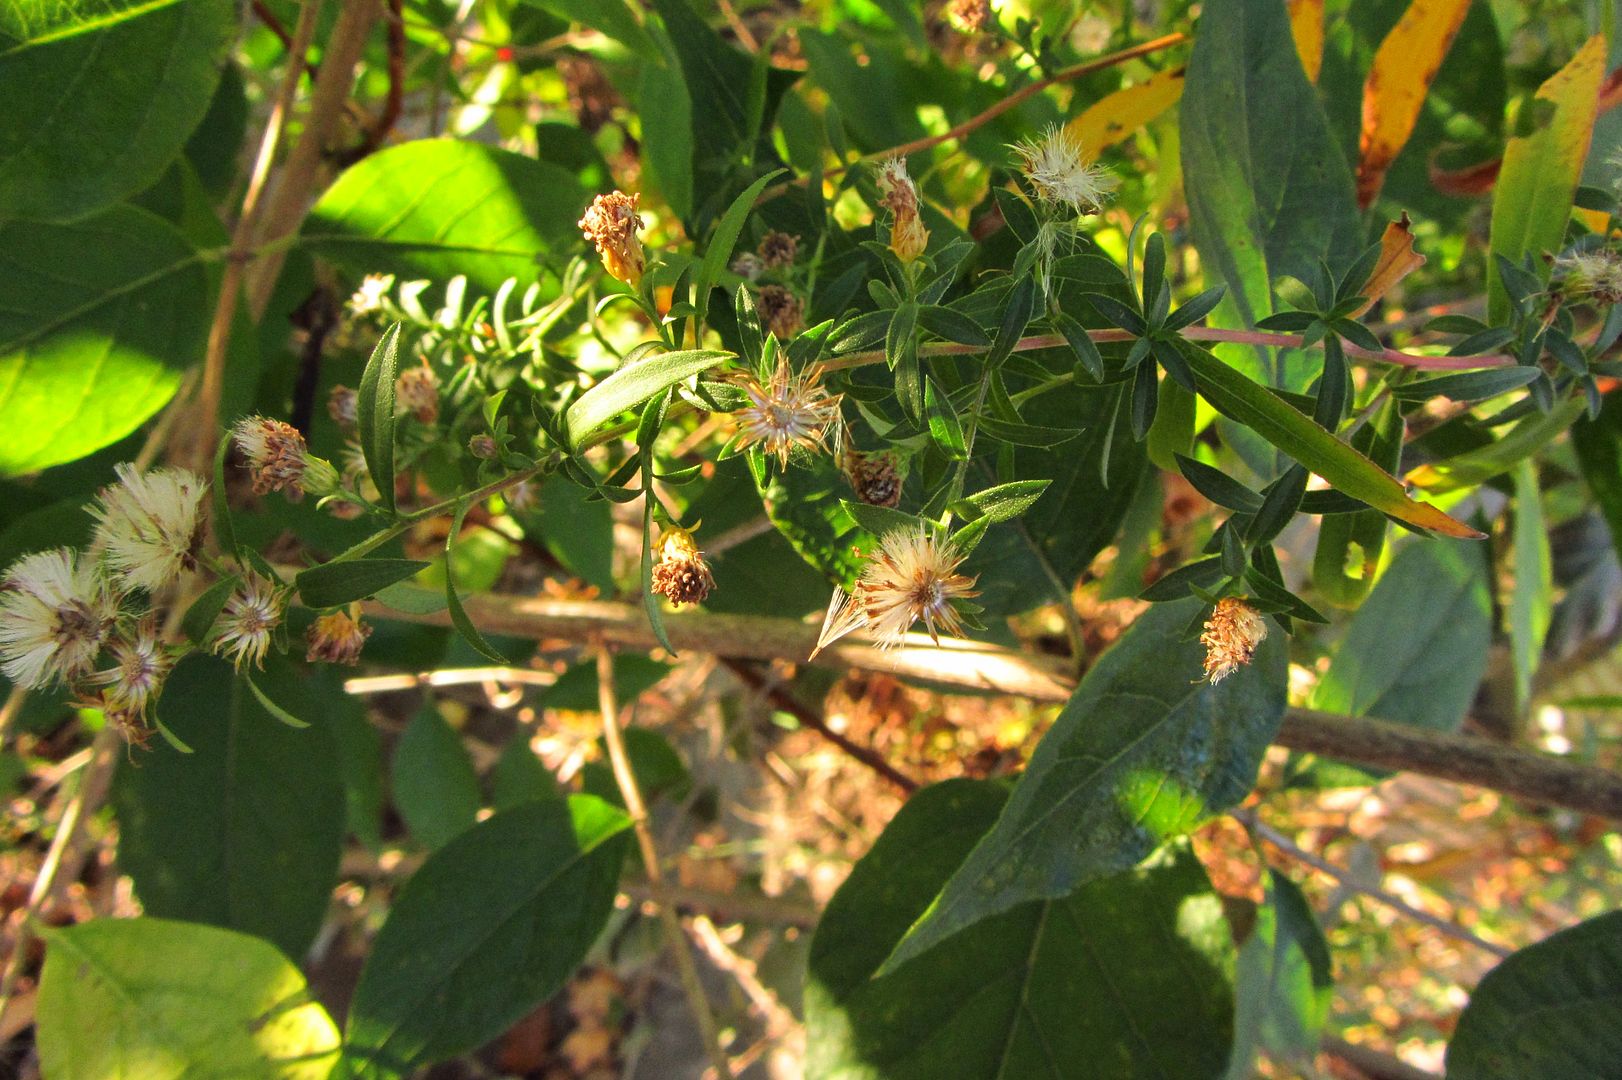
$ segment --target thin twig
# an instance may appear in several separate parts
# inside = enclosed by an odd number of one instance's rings
[[[1323,1053],[1347,1063],[1371,1080],[1444,1080],[1437,1074],[1414,1067],[1396,1058],[1369,1047],[1349,1042],[1336,1036],[1325,1034],[1320,1041],[1320,1049]]]
[[[1151,53],[1186,43],[1190,39],[1183,33],[1172,33],[1062,70],[1049,77],[1034,82],[1012,92],[994,105],[943,133],[925,137],[859,158],[855,164],[915,153],[961,138],[1052,86],[1077,79]],[[757,200],[757,205],[776,197],[796,186],[806,183],[809,176],[802,177],[767,188]],[[833,178],[848,170],[852,165],[841,163],[823,174],[825,179]]]
[[[725,942],[711,920],[706,915],[697,915],[691,921],[693,936],[714,965],[731,976],[751,1002],[765,1017],[764,1043],[783,1040],[800,1030],[799,1023],[773,992],[759,980],[756,963],[740,955]],[[716,1080],[714,1070],[705,1072],[702,1080]],[[740,1069],[747,1067],[746,1061],[734,1060]],[[759,1052],[754,1046],[745,1052]]]
[[[1281,833],[1260,821],[1254,810],[1235,811],[1234,816],[1256,837],[1278,848],[1292,858],[1329,876],[1345,887],[1389,907],[1454,939],[1474,946],[1500,958],[1507,957],[1512,950],[1485,940],[1462,926],[1424,911],[1377,887],[1366,885],[1356,880],[1345,870],[1302,848]]]
[[[360,146],[344,157],[344,164],[351,165],[380,148],[401,117],[404,97],[406,36],[403,15],[403,0],[388,0],[389,8],[386,24],[388,88],[383,109],[374,124],[370,125]]]
[[[613,773],[632,824],[668,947],[673,955],[684,991],[717,1076],[721,1080],[731,1080],[732,1073],[676,908],[663,897],[664,878],[662,866],[649,823],[645,804],[622,738],[614,692],[612,652],[605,644],[598,649],[597,658],[599,697],[605,744]]]
[[[556,683],[558,677],[554,673],[529,669],[500,666],[491,667],[439,669],[422,672],[352,678],[344,682],[345,693],[357,696],[404,691],[419,688],[491,683],[550,687]]]

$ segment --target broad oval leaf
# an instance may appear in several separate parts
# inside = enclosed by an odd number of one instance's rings
[[[679,382],[708,370],[733,357],[733,353],[711,350],[691,350],[663,354],[633,363],[617,370],[587,391],[566,410],[565,421],[571,446],[577,450],[583,447],[587,436],[620,413],[637,408],[656,394]]]
[[[1617,1062],[1622,1060],[1622,912],[1611,912],[1571,927],[1510,955],[1481,980],[1462,1015],[1445,1057],[1449,1080],[1522,1080],[1529,1077],[1597,1077],[1614,1075]]]
[[[295,730],[270,714],[223,660],[196,654],[176,666],[158,703],[158,719],[194,751],[183,755],[160,739],[136,760],[121,765],[114,786],[114,804],[120,826],[118,856],[148,914],[222,926],[267,938],[291,955],[302,955],[320,927],[336,880],[344,828],[344,793],[331,724],[290,664],[273,658],[257,680],[311,726]]]
[[[1332,993],[1332,966],[1328,943],[1311,907],[1299,887],[1276,869],[1270,869],[1266,902],[1258,909],[1256,924],[1240,950],[1237,961],[1234,1048],[1226,1080],[1249,1080],[1256,1075],[1256,1050],[1265,1047],[1271,1054],[1292,1062],[1310,1062],[1317,1052],[1320,1034],[1329,1016]]]
[[[891,974],[872,977],[881,960],[995,818],[1007,795],[1000,784],[955,779],[923,790],[909,800],[829,903],[812,943],[806,992],[809,1080],[916,1080],[1044,1077],[1102,1080],[1148,1076],[1213,1077],[1222,1070],[1232,1030],[1232,942],[1218,895],[1186,844],[1161,852],[1144,867],[1095,881],[1061,898],[1027,903],[977,924]]]
[[[157,180],[207,113],[235,27],[236,5],[229,0],[103,0],[82,2],[0,4],[0,163],[0,219],[13,217],[62,222],[83,217],[141,191]]]
[[[341,174],[312,210],[302,230],[307,245],[355,275],[384,271],[401,277],[443,280],[464,274],[475,292],[494,293],[506,278],[535,279],[538,255],[575,233],[575,223],[587,198],[575,176],[561,167],[474,142],[445,139],[426,139],[398,145],[371,155]]]
[[[392,585],[416,574],[432,564],[420,560],[385,558],[368,559],[363,558],[331,562],[312,567],[299,573],[294,580],[302,602],[310,608],[330,608],[372,596]]]
[[[459,734],[447,722],[431,702],[417,712],[398,741],[392,763],[393,796],[395,806],[413,837],[428,848],[440,848],[473,825],[481,804],[477,772]]]
[[[41,1070],[53,1080],[104,1080],[111,1076],[151,1080],[326,1080],[337,1059],[339,1033],[325,1009],[310,998],[303,974],[269,943],[254,937],[209,926],[152,918],[101,919],[46,933],[47,955],[39,991],[37,1028]]]
[[[1033,755],[995,826],[980,842],[887,961],[884,970],[893,970],[967,927],[1028,901],[1066,895],[1080,885],[1130,868],[1168,838],[1185,832],[1200,820],[1237,803],[1251,790],[1261,758],[1279,725],[1286,702],[1286,650],[1276,627],[1256,652],[1253,662],[1214,686],[1202,679],[1203,647],[1183,637],[1199,605],[1188,601],[1153,606],[1091,669]]]
[[[558,990],[584,957],[611,912],[630,823],[624,814],[594,797],[577,795],[565,800],[534,800],[490,817],[432,855],[402,889],[361,974],[347,1023],[346,1056],[356,1077],[387,1076],[470,1050],[493,1038]]]
[[[0,426],[7,434],[0,446],[0,476],[25,473],[80,458],[129,434],[172,398],[187,366],[201,357],[208,321],[208,282],[195,251],[172,226],[142,209],[121,205],[69,226],[20,221],[0,222],[0,278],[5,279],[7,299],[0,307]]]

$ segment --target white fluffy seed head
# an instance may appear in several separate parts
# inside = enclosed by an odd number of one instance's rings
[[[1107,168],[1084,160],[1080,143],[1063,127],[1055,126],[1048,129],[1043,138],[1011,147],[1019,157],[1021,170],[1040,199],[1047,202],[1069,206],[1078,214],[1097,214],[1117,185],[1117,180]]]
[[[836,589],[817,646],[817,651],[857,629],[866,629],[882,648],[900,645],[913,624],[922,620],[929,635],[938,645],[941,634],[961,636],[963,620],[953,603],[977,596],[974,579],[956,572],[965,557],[951,540],[940,540],[923,526],[891,530],[881,538],[879,551],[869,560],[850,595]]]
[[[89,512],[97,520],[96,539],[105,552],[106,561],[124,588],[155,591],[173,582],[185,570],[193,569],[202,538],[201,504],[208,485],[192,471],[176,467],[164,467],[141,473],[128,463],[115,466],[118,482],[102,490]]]
[[[96,563],[65,548],[31,554],[14,565],[0,586],[0,669],[17,685],[32,689],[77,679],[89,672],[118,615],[117,600]]]

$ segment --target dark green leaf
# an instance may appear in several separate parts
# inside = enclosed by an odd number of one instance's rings
[[[331,725],[292,667],[273,656],[259,682],[312,724],[298,731],[277,721],[223,661],[196,654],[180,663],[169,678],[157,708],[157,718],[194,750],[187,755],[161,743],[120,767],[113,794],[119,825],[119,864],[133,880],[147,914],[219,925],[268,938],[290,955],[302,955],[323,921],[336,879],[344,828],[344,797]]]
[[[974,321],[955,309],[933,305],[924,305],[917,310],[918,323],[926,330],[938,337],[948,341],[974,346],[991,346],[992,338]]]
[[[1062,429],[1002,421],[989,416],[982,416],[979,421],[978,430],[996,440],[1022,446],[1041,448],[1050,448],[1073,440],[1083,433],[1077,429]]]
[[[348,1019],[344,1051],[355,1076],[371,1078],[410,1073],[415,1067],[470,1051],[499,1035],[558,990],[581,962],[612,911],[629,822],[623,814],[591,796],[573,796],[566,800],[536,800],[497,814],[470,829],[430,856],[398,895],[361,974]]]
[[[1101,354],[1085,328],[1073,318],[1061,312],[1050,315],[1049,320],[1066,340],[1080,365],[1095,382],[1101,382],[1105,376],[1104,362]]]
[[[696,301],[701,311],[707,310],[709,290],[720,278],[731,259],[741,231],[758,198],[767,185],[781,173],[780,168],[758,178],[736,197],[720,219],[708,240],[696,280]],[[710,104],[701,101],[701,107]]]
[[[925,377],[925,411],[931,437],[938,448],[951,460],[967,460],[968,451],[963,430],[955,409],[946,393],[940,390],[935,381]]]
[[[588,390],[567,409],[564,417],[571,448],[578,450],[587,445],[587,437],[619,413],[639,408],[655,394],[733,358],[733,353],[710,350],[692,350],[661,354],[621,368]]]
[[[1185,602],[1152,606],[1092,668],[1033,755],[998,822],[955,873],[923,918],[908,932],[884,967],[891,972],[963,929],[1026,901],[1064,896],[1080,885],[1130,868],[1166,839],[1183,833],[1205,817],[1235,804],[1251,790],[1260,761],[1281,720],[1286,698],[1286,650],[1275,632],[1259,647],[1252,663],[1215,686],[1203,681],[1203,647],[1181,636],[1196,607]]]
[[[1084,293],[1084,299],[1113,326],[1141,336],[1148,329],[1142,317],[1128,306],[1111,297],[1096,293]]]
[[[414,838],[430,850],[442,847],[474,824],[481,802],[477,774],[461,738],[430,701],[419,709],[400,737],[392,761],[393,802]]]
[[[1332,993],[1332,969],[1328,944],[1308,901],[1295,884],[1276,870],[1269,870],[1267,900],[1258,910],[1256,925],[1240,950],[1237,965],[1234,1052],[1227,1080],[1250,1080],[1255,1074],[1256,1051],[1262,1048],[1287,1062],[1311,1062],[1317,1053],[1321,1032],[1329,1016]]]
[[[993,344],[987,355],[985,363],[987,368],[995,370],[1011,355],[1029,323],[1035,308],[1037,285],[1035,276],[1024,276],[1016,283],[1010,292],[1004,309],[1002,321]]]
[[[1176,462],[1184,477],[1205,497],[1218,505],[1240,512],[1253,512],[1261,508],[1263,500],[1261,496],[1216,468],[1182,455],[1177,455]]]
[[[332,608],[372,596],[388,586],[412,576],[429,566],[428,562],[406,559],[361,558],[327,563],[304,570],[294,578],[302,603],[314,609]]]
[[[1050,480],[1040,479],[1011,482],[983,490],[962,500],[974,509],[976,518],[984,517],[992,524],[1010,520],[1025,513],[1051,484]]]
[[[401,325],[397,322],[389,327],[373,349],[363,372],[356,403],[358,432],[368,471],[379,494],[379,502],[391,513],[395,507],[395,395]]]
[[[1524,387],[1539,377],[1542,372],[1538,368],[1517,366],[1433,377],[1392,387],[1392,395],[1401,401],[1424,402],[1436,397],[1444,397],[1461,402],[1481,401]]]
[[[1289,523],[1300,504],[1307,481],[1307,470],[1295,464],[1265,490],[1263,504],[1246,531],[1246,542],[1253,546],[1270,543]]]
[[[467,614],[462,604],[455,580],[454,565],[455,547],[460,534],[463,522],[471,504],[463,503],[457,510],[446,538],[444,570],[445,574],[445,595],[453,627],[476,652],[495,663],[504,665],[510,662],[487,641],[482,633]]]
[[[1481,980],[1461,1017],[1445,1057],[1449,1080],[1525,1080],[1532,1077],[1599,1077],[1611,1075],[1622,1058],[1622,912],[1610,912],[1559,932],[1506,958]]]
[[[206,645],[213,627],[227,600],[239,584],[237,577],[227,576],[214,583],[193,601],[182,620],[182,628],[188,639],[198,645]]]

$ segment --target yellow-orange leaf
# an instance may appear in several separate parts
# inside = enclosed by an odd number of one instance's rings
[[[1377,49],[1364,89],[1357,188],[1360,207],[1367,208],[1382,188],[1386,173],[1411,136],[1431,84],[1468,11],[1471,0],[1414,0]]]
[[[1157,118],[1179,100],[1185,79],[1185,72],[1181,67],[1157,73],[1145,82],[1116,91],[1097,101],[1068,124],[1068,133],[1079,144],[1084,160],[1091,160],[1101,151]]]
[[[1388,223],[1382,236],[1380,256],[1368,280],[1361,288],[1365,303],[1349,315],[1356,319],[1365,313],[1400,280],[1426,262],[1426,258],[1414,251],[1414,240],[1409,217],[1405,212],[1398,221]]]
[[[1288,7],[1292,36],[1304,70],[1309,80],[1316,84],[1321,69],[1324,43],[1324,0],[1289,0]]]

